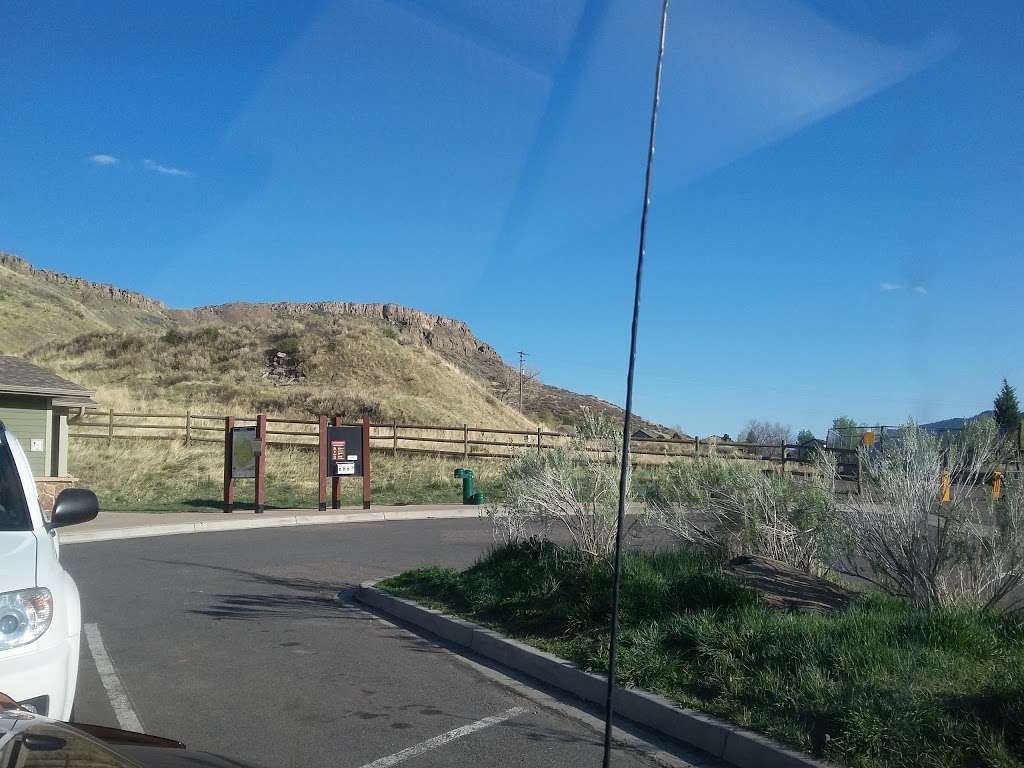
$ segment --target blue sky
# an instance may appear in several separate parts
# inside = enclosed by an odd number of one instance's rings
[[[342,300],[398,302],[462,319],[510,360],[523,349],[546,381],[621,402],[659,1],[651,0],[479,3],[474,0],[365,2],[208,3],[10,2],[0,3],[0,247],[44,266],[130,287],[180,307],[239,300]],[[821,433],[836,414],[885,423],[966,415],[988,407],[1003,375],[1024,386],[1016,310],[1022,275],[1024,164],[1024,13],[1019,3],[675,1],[670,16],[635,397],[638,413],[701,435],[737,431],[748,418],[775,420]]]

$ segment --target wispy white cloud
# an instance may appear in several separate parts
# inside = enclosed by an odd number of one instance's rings
[[[928,290],[924,286],[918,285],[913,288],[913,290],[916,294],[923,295],[928,295]]]
[[[104,166],[117,165],[120,161],[117,157],[107,154],[92,154],[88,159],[88,162],[98,165]]]
[[[181,177],[194,177],[193,172],[186,170],[158,163],[148,158],[143,161],[146,168],[155,172],[170,176]]]
[[[880,291],[886,292],[900,290],[901,286],[897,284],[889,282],[884,282],[880,284]]]

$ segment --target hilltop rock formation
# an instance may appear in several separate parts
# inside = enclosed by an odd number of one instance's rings
[[[92,281],[64,273],[36,268],[22,258],[12,254],[0,251],[0,266],[45,282],[69,287],[86,298],[104,299],[154,312],[165,313],[168,308],[163,302],[133,291],[122,289],[112,285]]]
[[[171,310],[171,315],[185,322],[197,323],[210,322],[240,323],[245,321],[296,318],[312,315],[341,316],[356,316],[389,323],[412,339],[434,349],[449,358],[483,358],[501,364],[501,358],[493,348],[477,339],[466,324],[454,319],[395,304],[385,304],[325,301],[307,303],[282,302],[266,303],[237,302],[182,310]]]

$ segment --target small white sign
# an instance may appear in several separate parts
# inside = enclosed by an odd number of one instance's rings
[[[337,465],[337,475],[355,475],[355,464],[350,462],[339,462]]]
[[[30,452],[40,452],[44,451],[44,439],[30,439]]]
[[[356,455],[348,455],[347,458],[348,461],[353,461],[353,462],[358,460],[358,456]]]

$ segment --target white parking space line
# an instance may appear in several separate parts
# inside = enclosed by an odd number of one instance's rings
[[[144,733],[143,727],[131,704],[128,694],[107,652],[98,627],[94,622],[83,626],[86,639],[100,678],[120,727],[124,730]]]
[[[360,768],[388,768],[410,758],[449,743],[453,741],[493,725],[499,724],[527,712],[524,708],[514,707],[498,714],[452,730],[386,757],[381,758],[365,765]]]

